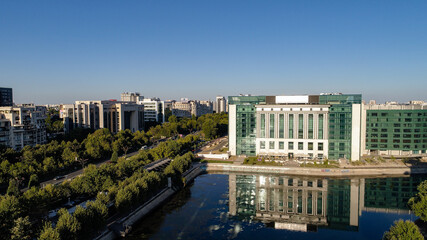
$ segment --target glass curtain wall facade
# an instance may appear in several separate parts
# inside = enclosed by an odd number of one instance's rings
[[[366,119],[366,149],[373,151],[400,150],[409,152],[412,154],[426,153],[427,145],[427,110],[367,110]]]
[[[319,104],[330,104],[329,119],[328,127],[329,131],[328,133],[329,137],[329,159],[337,159],[342,158],[351,159],[351,147],[352,119],[352,104],[361,104],[362,97],[361,94],[356,94],[352,95],[319,95]]]
[[[236,154],[240,155],[244,154],[248,156],[256,156],[256,146],[255,142],[256,136],[256,113],[254,105],[258,104],[265,104],[265,96],[230,96],[228,100],[230,105],[236,105]]]

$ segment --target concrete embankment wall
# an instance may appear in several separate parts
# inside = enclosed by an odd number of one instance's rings
[[[346,169],[340,168],[312,168],[292,167],[270,166],[241,165],[214,163],[207,163],[207,171],[231,172],[252,173],[258,173],[279,174],[290,175],[313,176],[326,176],[335,177],[358,176],[369,176],[392,175],[427,174],[427,167],[386,167],[382,168],[380,167],[366,168],[368,167],[360,168],[350,168]]]
[[[132,227],[136,223],[156,208],[162,204],[180,189],[166,188],[152,198],[125,217],[116,221],[118,223],[124,226],[128,226]],[[195,165],[182,176],[185,177],[185,184],[187,184],[203,172],[204,170],[200,169],[201,165]],[[112,230],[108,229],[94,239],[99,240],[112,240],[118,238],[118,237]]]

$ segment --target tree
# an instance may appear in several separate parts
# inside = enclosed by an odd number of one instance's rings
[[[207,139],[212,139],[216,137],[217,136],[217,132],[218,130],[215,123],[212,119],[207,119],[202,125],[202,131]]]
[[[168,117],[168,122],[173,123],[177,123],[177,117],[174,115],[172,115]]]
[[[138,131],[134,133],[134,137],[133,141],[136,145],[140,147],[140,146],[148,144],[149,140],[149,136],[143,131]]]
[[[86,149],[86,153],[91,157],[95,159],[100,159],[100,158],[108,156],[112,151],[112,146],[111,146],[114,138],[110,131],[108,129],[104,128],[103,129],[99,129],[94,132],[93,134],[89,134],[87,138],[85,139],[84,144]]]
[[[169,119],[170,116],[172,116],[172,112],[171,109],[167,108],[165,108],[165,114],[164,112],[165,117],[164,115],[165,119]]]
[[[13,227],[14,223],[13,221],[20,216],[23,210],[21,205],[17,197],[8,195],[3,195],[5,196],[0,196],[0,236],[6,236],[10,235],[10,229]]]
[[[53,228],[51,223],[49,222],[45,222],[43,229],[41,232],[40,236],[39,236],[38,240],[61,240],[59,232],[55,229]]]
[[[11,239],[14,240],[26,240],[31,239],[31,224],[29,220],[29,216],[27,216],[24,218],[20,217],[14,221],[14,225],[12,229],[11,230]]]
[[[418,192],[415,196],[410,199],[409,198],[408,204],[416,216],[420,217],[421,220],[426,221],[427,221],[427,180],[426,180],[419,184],[417,188]]]
[[[30,188],[34,186],[38,186],[38,176],[36,174],[32,174],[30,177],[28,184],[28,188]]]
[[[18,196],[19,194],[18,182],[14,179],[13,178],[9,180],[9,185],[7,190],[7,194],[10,195]]]
[[[80,231],[81,227],[80,223],[78,222],[76,218],[69,213],[66,209],[63,208],[58,211],[59,216],[58,221],[56,226],[56,230],[57,230],[62,240],[73,240],[78,239],[78,232]]]
[[[132,132],[128,129],[126,129],[119,132],[116,137],[117,139],[114,143],[114,150],[117,151],[123,151],[125,155],[127,154],[128,150],[132,148],[133,146],[133,136]]]
[[[63,131],[64,127],[64,125],[62,121],[58,120],[54,122],[52,126],[53,130],[57,132],[55,133],[60,133],[58,132]]]
[[[409,240],[423,240],[424,238],[419,229],[415,224],[414,222],[408,220],[406,221],[400,220],[394,222],[394,226],[391,226],[390,230],[384,233],[383,238],[385,240],[398,240],[402,239]]]
[[[117,151],[114,151],[111,157],[110,161],[113,163],[117,163],[118,158],[118,154]]]

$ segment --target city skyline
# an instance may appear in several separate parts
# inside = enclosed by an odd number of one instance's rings
[[[108,1],[81,1],[72,3],[51,1],[39,2],[0,2],[1,25],[0,30],[4,33],[0,39],[0,71],[1,87],[13,87],[14,103],[54,104],[69,103],[79,100],[119,99],[122,92],[138,92],[147,97],[158,97],[162,99],[178,99],[182,98],[214,100],[217,95],[230,96],[242,94],[263,95],[285,95],[314,94],[330,92],[361,93],[364,100],[407,102],[411,100],[425,100],[427,56],[426,2],[416,1],[410,3],[397,1],[377,2],[364,1],[352,2],[288,2],[274,1],[267,5],[262,1],[169,2],[146,2],[130,1],[125,4]]]

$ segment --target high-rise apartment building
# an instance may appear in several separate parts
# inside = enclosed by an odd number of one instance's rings
[[[13,106],[13,99],[12,88],[4,88],[0,87],[0,107],[5,106]]]
[[[144,121],[147,122],[157,122],[161,123],[165,122],[165,103],[158,98],[145,98],[137,103],[144,106]]]
[[[0,145],[7,146],[19,150],[28,145],[33,146],[46,143],[46,129],[45,125],[46,111],[46,107],[42,106],[36,106],[33,104],[27,104],[23,105],[10,107],[0,107]]]
[[[361,94],[322,94],[318,95],[288,96],[229,96],[229,148],[232,155],[245,155],[249,156],[262,155],[290,159],[294,158],[303,159],[338,159],[359,160],[361,156],[374,154],[399,156],[403,155],[414,156],[426,155],[427,143],[427,105],[422,102],[411,102],[411,104],[388,104],[384,105],[370,104],[363,104]]]
[[[181,101],[177,102],[179,101],[172,102],[172,114],[178,117],[190,117],[193,115],[197,117],[198,117],[205,114],[212,113],[213,113],[213,103],[210,101],[201,101],[195,100],[181,99]]]
[[[216,113],[227,112],[227,107],[226,109],[227,103],[226,98],[223,96],[217,96],[216,99],[215,103],[215,107],[214,109]]]
[[[63,118],[65,130],[68,131],[77,127],[97,129],[104,128],[108,128],[111,132],[116,133],[127,128],[133,132],[144,129],[144,106],[131,102],[121,102],[109,100],[104,101],[76,101],[75,104],[62,105],[60,110],[61,118]]]
[[[135,103],[143,100],[144,96],[141,96],[141,94],[137,92],[126,92],[121,94],[121,101],[124,102],[135,102]]]

